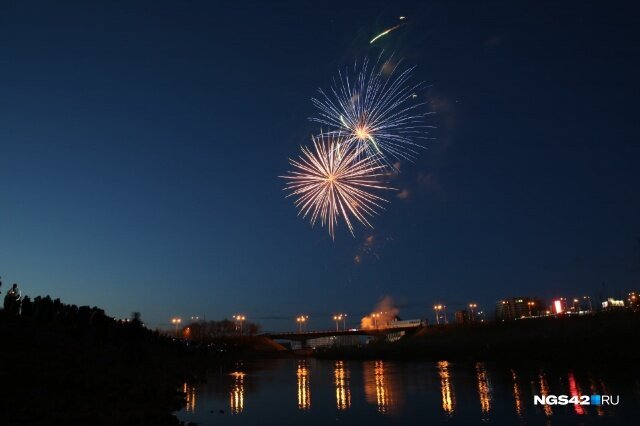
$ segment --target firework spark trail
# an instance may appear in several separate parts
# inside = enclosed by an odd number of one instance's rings
[[[422,82],[414,85],[409,84],[414,67],[399,71],[400,62],[393,66],[390,58],[382,63],[382,53],[370,69],[368,59],[363,60],[360,70],[356,61],[353,70],[354,76],[346,70],[339,72],[328,93],[319,88],[320,97],[312,99],[313,104],[319,111],[318,115],[309,119],[329,127],[329,134],[341,136],[346,135],[345,142],[349,144],[356,143],[364,148],[363,153],[370,156],[377,156],[380,163],[392,167],[389,157],[396,160],[405,159],[410,160],[418,153],[417,149],[423,146],[415,140],[427,138],[427,129],[434,128],[424,124],[424,117],[432,113],[417,111],[425,102],[407,103],[418,96],[414,93],[423,88]]]
[[[313,139],[314,150],[302,146],[302,153],[297,160],[290,159],[290,164],[295,170],[281,177],[288,180],[285,190],[292,192],[287,197],[293,196],[297,197],[295,204],[303,218],[309,216],[312,227],[320,217],[321,226],[327,225],[330,236],[335,240],[335,228],[341,216],[353,236],[354,233],[351,216],[368,227],[373,227],[368,219],[376,214],[378,209],[383,209],[382,205],[386,200],[370,191],[388,189],[378,178],[384,176],[384,166],[379,163],[377,156],[370,157],[361,153],[362,147],[358,145],[344,144],[342,138],[333,135],[321,134]]]
[[[403,23],[392,27],[384,31],[372,39],[369,44],[373,44],[374,42],[380,38],[401,27],[405,25],[405,23]]]

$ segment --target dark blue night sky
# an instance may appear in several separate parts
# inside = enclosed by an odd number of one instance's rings
[[[312,328],[330,327],[333,312],[348,312],[354,318],[368,312],[382,296],[391,295],[400,306],[402,317],[433,317],[431,307],[438,301],[453,310],[473,301],[491,310],[497,298],[522,295],[540,296],[615,295],[640,284],[640,261],[633,245],[640,234],[640,119],[639,96],[640,18],[622,3],[573,1],[263,2],[40,2],[0,0],[0,272],[5,286],[15,281],[31,296],[50,294],[69,303],[97,305],[118,317],[138,310],[151,326],[166,324],[171,316],[220,318],[240,312],[271,330],[293,328],[295,314],[309,314]],[[415,163],[404,162],[393,185],[400,190],[370,231],[359,225],[354,239],[342,225],[333,242],[325,230],[299,218],[278,177],[289,169],[288,162],[319,128],[306,119],[315,112],[310,101],[318,87],[327,87],[338,69],[384,49],[417,66],[416,81],[428,82],[429,123],[438,127]],[[369,39],[394,24],[402,14],[409,23],[372,46]]]

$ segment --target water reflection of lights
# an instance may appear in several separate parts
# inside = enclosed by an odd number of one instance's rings
[[[334,368],[334,375],[336,391],[336,402],[338,410],[345,410],[349,408],[351,404],[351,397],[349,383],[349,372],[343,361],[336,361]]]
[[[484,363],[476,363],[476,374],[481,410],[483,414],[488,414],[491,409],[491,391],[490,384],[488,378],[486,369]]]
[[[515,404],[515,409],[518,416],[522,416],[523,409],[522,398],[522,392],[520,387],[518,383],[518,377],[515,371],[511,370],[513,382],[513,393]]]
[[[538,376],[539,380],[539,386],[540,390],[539,391],[540,395],[544,396],[546,397],[549,393],[549,389],[545,374],[541,371]],[[553,413],[551,406],[548,404],[544,404],[543,407],[544,407],[544,411],[546,416],[551,416]]]
[[[183,385],[183,393],[185,394],[186,402],[186,406],[185,408],[187,412],[193,413],[195,409],[196,401],[196,392],[194,386],[190,385],[185,382]]]
[[[438,370],[440,378],[441,389],[442,399],[442,407],[444,411],[447,415],[452,415],[455,409],[456,404],[455,395],[451,381],[450,368],[449,362],[445,361],[439,361],[438,364]]]
[[[390,403],[391,403],[390,396],[385,380],[385,366],[383,361],[376,361],[374,369],[375,379],[376,395],[376,399],[379,413],[386,413],[388,410]]]
[[[581,397],[582,393],[575,379],[573,372],[569,372],[568,377],[569,390],[571,397]],[[574,404],[574,407],[576,414],[581,415],[585,414],[584,408],[579,404]]]
[[[393,376],[388,375],[388,365],[383,361],[369,361],[364,364],[364,372],[365,378],[364,385],[365,395],[368,402],[377,406],[377,412],[384,414],[389,413],[396,401],[394,398],[394,391],[399,390],[393,386]]]
[[[308,410],[311,406],[311,400],[309,378],[310,374],[307,365],[306,360],[301,360],[298,362],[297,373],[298,401],[298,408],[302,410]]]
[[[230,374],[233,378],[233,381],[230,393],[230,410],[232,415],[234,415],[242,413],[244,408],[244,381],[245,373],[241,372],[234,372]]]

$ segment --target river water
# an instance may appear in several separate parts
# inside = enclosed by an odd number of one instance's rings
[[[388,425],[435,424],[595,424],[640,424],[640,381],[635,371],[616,368],[616,372],[602,373],[585,367],[573,369],[511,368],[480,363],[361,361],[337,361],[308,359],[291,359],[237,361],[210,373],[206,383],[192,385],[186,382],[183,389],[187,395],[187,406],[177,414],[180,420],[205,425],[227,425],[298,424],[303,426],[333,424]],[[534,395],[611,395],[620,397],[618,405],[534,405]]]

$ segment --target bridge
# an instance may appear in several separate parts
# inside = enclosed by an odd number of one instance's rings
[[[390,327],[367,329],[328,330],[320,331],[279,332],[267,332],[260,335],[275,340],[285,340],[298,341],[302,342],[304,347],[306,341],[313,339],[325,337],[350,336],[371,336],[380,337],[392,333],[412,331],[415,331],[423,327],[409,326],[404,327]]]

